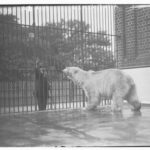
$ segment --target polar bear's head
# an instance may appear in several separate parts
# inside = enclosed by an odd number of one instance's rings
[[[82,82],[85,75],[85,71],[78,67],[66,67],[63,71],[66,76],[67,74],[67,77],[73,81],[73,82],[78,84]]]
[[[78,67],[67,67],[62,71],[65,73],[65,76],[66,74],[69,79],[74,79],[75,77],[82,69],[81,69]]]

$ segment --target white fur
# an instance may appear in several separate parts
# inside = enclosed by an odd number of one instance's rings
[[[118,69],[109,69],[100,71],[96,71],[88,70],[90,71],[85,71],[77,67],[68,67],[63,70],[63,71],[68,77],[70,79],[76,84],[80,86],[83,89],[88,100],[88,104],[87,108],[88,110],[95,109],[98,104],[99,104],[101,95],[102,96],[104,96],[108,99],[112,99],[113,103],[112,108],[113,111],[122,111],[123,104],[123,100],[127,100],[129,104],[131,104],[133,110],[138,110],[141,108],[141,104],[138,99],[136,91],[136,87],[134,82],[132,78]]]

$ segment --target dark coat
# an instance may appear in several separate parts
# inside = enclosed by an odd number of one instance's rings
[[[35,91],[36,97],[38,102],[39,110],[45,110],[46,108],[47,101],[49,93],[49,85],[48,80],[46,76],[44,76],[44,74],[40,72],[40,71],[37,67],[35,70]]]

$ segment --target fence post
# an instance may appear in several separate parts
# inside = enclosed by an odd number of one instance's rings
[[[81,52],[82,54],[81,53],[82,57],[82,64],[81,65],[84,70],[84,59],[83,46],[83,14],[82,5],[80,5],[80,13],[81,17],[80,15],[81,19],[80,17],[81,21]],[[85,96],[84,91],[82,91],[83,99],[83,107],[85,107]]]

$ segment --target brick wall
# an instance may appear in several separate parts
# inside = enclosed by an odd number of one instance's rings
[[[120,5],[116,7],[115,12],[115,27],[116,33],[118,36],[116,39],[116,46],[118,62],[118,67],[127,67],[132,66],[130,67],[137,66],[149,66],[150,64],[150,8],[135,8],[134,9],[132,5]]]

